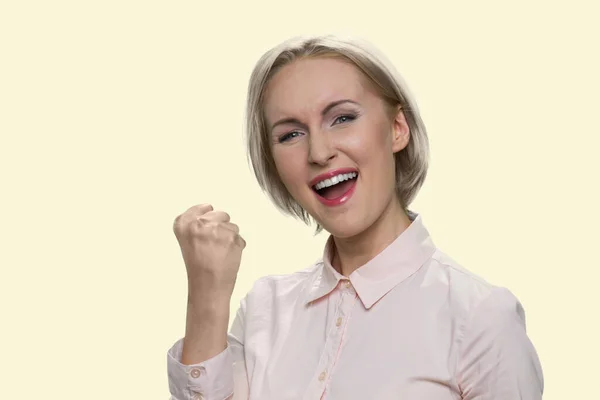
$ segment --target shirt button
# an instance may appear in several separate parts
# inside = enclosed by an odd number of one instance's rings
[[[338,317],[336,322],[336,326],[339,327],[342,323],[342,317]]]
[[[201,376],[204,371],[204,369],[202,368],[193,368],[192,370],[191,368],[190,374],[192,378],[197,378]]]
[[[324,381],[326,377],[326,373],[324,370],[319,376],[319,381]]]
[[[349,280],[345,280],[347,281],[344,281],[343,285],[345,286],[343,287],[350,288],[351,286],[351,282]]]

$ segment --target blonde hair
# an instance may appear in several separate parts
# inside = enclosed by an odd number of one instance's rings
[[[429,152],[429,147],[426,129],[420,116],[416,102],[403,79],[387,59],[372,45],[364,40],[353,38],[344,38],[332,35],[290,38],[266,52],[257,62],[250,77],[248,88],[246,116],[246,141],[249,160],[260,187],[283,213],[294,216],[309,224],[313,219],[293,198],[286,189],[278,174],[274,161],[264,115],[264,99],[265,89],[269,81],[278,70],[297,59],[309,57],[337,57],[349,62],[362,72],[389,106],[394,109],[401,106],[410,129],[410,139],[407,147],[395,154],[396,193],[402,207],[406,210],[420,189],[427,175]],[[316,234],[323,229],[315,220],[317,227]]]

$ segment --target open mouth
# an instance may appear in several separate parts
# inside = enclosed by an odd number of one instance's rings
[[[320,182],[313,186],[312,188],[318,196],[326,200],[334,200],[342,198],[352,189],[356,182],[358,175],[357,171],[348,173],[340,174]]]

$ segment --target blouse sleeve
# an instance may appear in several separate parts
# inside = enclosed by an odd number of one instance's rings
[[[169,350],[167,354],[167,363],[169,390],[171,395],[170,400],[248,400],[248,381],[245,362],[243,341],[244,333],[244,304],[243,300],[228,334],[228,346],[224,351],[214,357],[199,364],[185,365],[181,363],[181,358],[183,339],[179,339]]]
[[[522,305],[510,291],[504,288],[495,288],[473,311],[466,325],[459,358],[458,372],[459,386],[464,400],[505,400],[509,399],[532,400],[542,399],[544,383],[542,369],[536,350],[526,334],[525,314]]]

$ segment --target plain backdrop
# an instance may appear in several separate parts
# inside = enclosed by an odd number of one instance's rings
[[[404,76],[417,99],[430,136],[431,162],[428,179],[411,209],[421,214],[437,245],[464,266],[494,284],[508,287],[525,305],[528,332],[540,355],[546,383],[545,400],[598,398],[600,312],[598,239],[600,163],[598,157],[600,79],[598,7],[594,1],[376,1],[362,2],[316,1],[291,2],[275,1],[228,2],[104,1],[3,1],[0,6],[0,324],[0,399],[167,399],[166,351],[184,332],[186,292],[185,268],[172,229],[173,219],[192,205],[208,202],[231,215],[247,241],[231,311],[260,275],[288,273],[307,267],[321,255],[326,233],[313,237],[313,228],[279,213],[259,189],[246,160],[243,135],[246,88],[251,69],[264,51],[290,36],[319,33],[349,34],[365,38],[381,49]]]

